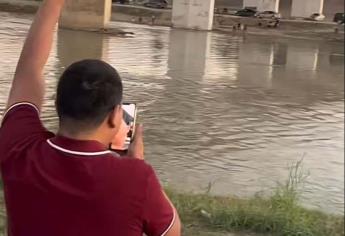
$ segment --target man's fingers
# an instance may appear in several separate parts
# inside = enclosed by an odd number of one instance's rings
[[[130,156],[137,159],[144,160],[144,153],[143,134],[143,126],[141,125],[137,125],[135,129],[135,133],[133,142],[130,144],[129,151],[129,156]]]
[[[134,138],[133,142],[135,142],[142,141],[143,137],[143,127],[140,123],[139,125],[137,125],[135,129]]]

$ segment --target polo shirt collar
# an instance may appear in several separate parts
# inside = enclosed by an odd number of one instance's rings
[[[58,135],[58,136],[55,137],[47,140],[48,144],[53,148],[67,154],[69,154],[81,156],[99,156],[113,153],[104,146],[104,145],[97,141],[91,140],[77,140]]]

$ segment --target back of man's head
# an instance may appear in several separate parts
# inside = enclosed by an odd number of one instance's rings
[[[69,66],[62,75],[58,83],[56,103],[57,112],[60,120],[60,125],[66,125],[74,127],[66,127],[78,132],[78,129],[91,129],[96,128],[104,121],[107,116],[116,106],[121,104],[122,100],[123,87],[120,76],[114,68],[105,62],[98,60],[84,60],[75,63]]]

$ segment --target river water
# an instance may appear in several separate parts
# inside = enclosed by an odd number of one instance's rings
[[[113,26],[136,33],[132,38],[122,38],[93,33],[63,30],[57,33],[50,59],[45,71],[48,90],[42,116],[46,126],[54,131],[58,128],[54,107],[54,94],[59,74],[73,61],[84,58],[101,58],[109,62],[118,69],[124,80],[126,101],[138,102],[140,110],[139,119],[144,124],[147,149],[146,158],[155,168],[163,181],[182,191],[203,191],[212,183],[211,193],[217,195],[235,195],[241,197],[249,197],[260,191],[269,192],[276,183],[287,179],[289,165],[303,158],[304,167],[309,173],[302,193],[302,201],[306,206],[330,212],[343,214],[344,200],[344,43],[299,40],[224,34],[175,30],[162,27],[139,26],[126,23],[113,23]],[[32,16],[0,13],[0,106],[3,111],[20,50]]]

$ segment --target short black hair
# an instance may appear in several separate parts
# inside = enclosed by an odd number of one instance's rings
[[[56,105],[57,112],[60,120],[60,124],[68,120],[66,123],[72,123],[74,129],[83,128],[89,128],[96,127],[102,123],[111,110],[122,103],[123,87],[121,79],[116,69],[107,63],[100,60],[94,60],[89,59],[72,63],[64,72],[60,78],[57,88]]]

